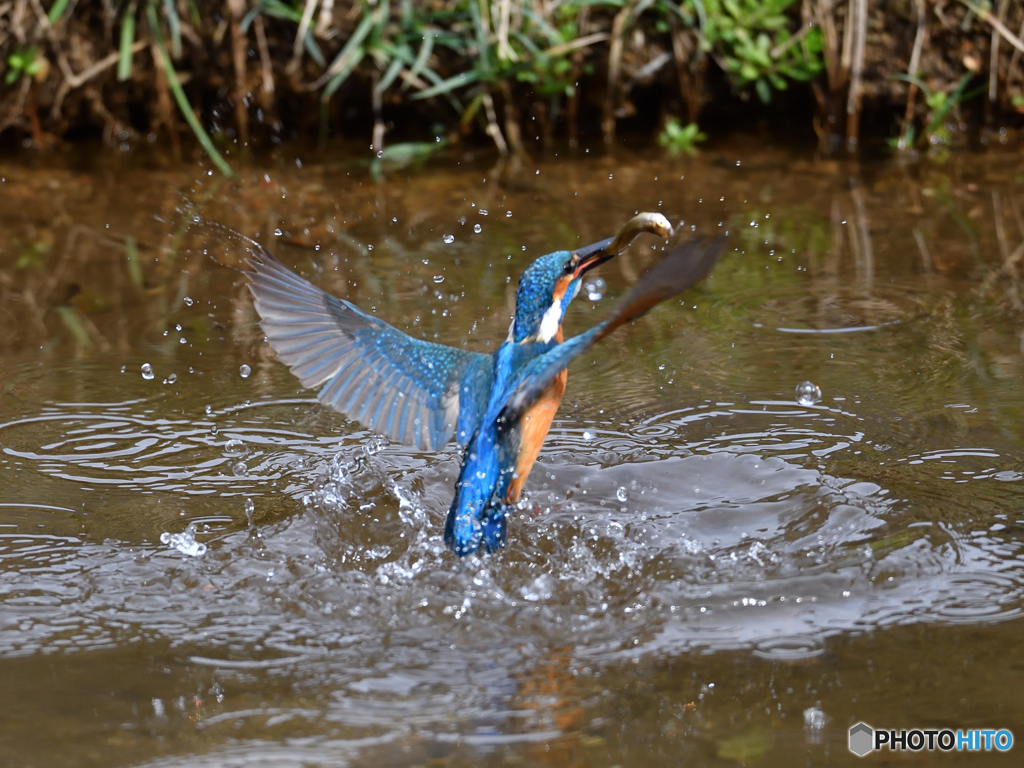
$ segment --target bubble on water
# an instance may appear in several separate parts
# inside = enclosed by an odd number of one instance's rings
[[[606,281],[603,278],[596,276],[586,278],[583,284],[583,289],[587,297],[591,301],[598,301],[602,299],[607,287]]]
[[[248,452],[245,443],[241,440],[236,438],[232,438],[225,443],[223,451],[225,456],[230,457],[239,457],[243,456]]]
[[[617,500],[621,502],[626,502],[629,497],[628,489],[623,486],[618,488],[616,492],[616,496]]]
[[[232,474],[238,477],[243,477],[247,476],[248,472],[246,464],[242,461],[237,461],[239,462],[234,463],[231,468]]]
[[[152,366],[148,363],[144,363],[141,367],[141,372],[142,378],[148,381],[154,379],[155,375],[153,371]]]
[[[455,239],[454,235],[448,234],[444,234],[442,239],[445,244],[449,244],[453,243]]]
[[[445,278],[443,277],[445,276],[438,274],[440,275],[435,275],[433,278],[433,282],[437,284],[443,283]]]
[[[170,373],[163,381],[164,384],[174,384],[177,380],[177,373]]]
[[[194,300],[190,297],[186,296],[183,300],[186,306],[190,307],[194,305]]]
[[[207,545],[196,541],[195,537],[196,527],[194,523],[190,523],[184,532],[177,534],[166,532],[161,533],[160,538],[161,543],[165,544],[187,556],[194,557],[199,557],[206,553],[207,549]]]
[[[804,381],[797,386],[795,392],[797,401],[800,405],[808,407],[816,404],[820,402],[822,398],[822,392],[819,386],[809,381]]]
[[[482,232],[482,228],[481,224],[478,223],[473,226],[474,232],[478,234]]]
[[[248,378],[251,373],[251,368],[248,364],[244,364],[240,366],[239,373],[242,378]]]

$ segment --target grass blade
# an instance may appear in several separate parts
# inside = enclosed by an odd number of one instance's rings
[[[130,79],[132,75],[133,59],[132,47],[135,41],[135,18],[136,4],[132,3],[122,17],[120,36],[119,54],[116,78],[120,82]]]
[[[128,235],[125,240],[125,252],[127,263],[128,274],[133,284],[138,288],[143,288],[143,277],[137,243],[133,236]]]
[[[57,0],[46,15],[51,26],[55,25],[62,15],[70,0]]]
[[[413,99],[425,99],[430,97],[447,93],[455,89],[479,80],[481,76],[480,72],[476,70],[460,73],[449,78],[431,87],[418,92],[411,97]]]
[[[177,59],[181,58],[182,53],[181,42],[181,32],[180,21],[174,0],[164,0],[164,10],[168,23],[171,34],[171,39],[172,45],[171,50],[173,58]]]
[[[151,31],[156,39],[158,51],[168,84],[178,106],[196,137],[213,162],[226,177],[233,178],[235,174],[216,148],[195,114],[182,88],[167,51],[158,23],[154,7],[150,4],[146,10]]]

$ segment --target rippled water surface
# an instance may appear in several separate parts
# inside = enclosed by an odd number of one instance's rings
[[[362,165],[279,157],[229,183],[195,170],[39,168],[9,161],[0,166],[0,360],[0,671],[6,703],[0,729],[0,764],[14,766],[794,765],[853,764],[846,729],[862,719],[878,727],[1008,728],[1024,739],[1024,310],[1024,166],[1018,154],[960,155],[943,165],[855,167],[746,146],[679,163],[646,156],[548,158],[514,171],[459,155],[373,183]],[[517,275],[539,254],[602,239],[637,210],[662,211],[685,232],[729,233],[729,250],[706,283],[619,332],[571,368],[566,397],[500,554],[458,561],[440,539],[460,456],[454,444],[434,455],[389,445],[316,403],[264,345],[238,268],[245,250],[223,230],[187,225],[195,214],[258,238],[308,278],[420,337],[487,352],[506,334]],[[593,324],[656,257],[649,239],[601,269],[606,285],[581,294],[565,322],[568,336]],[[1016,765],[1014,752],[972,757],[989,765]]]

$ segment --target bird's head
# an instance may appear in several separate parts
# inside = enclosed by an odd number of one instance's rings
[[[548,343],[558,335],[566,309],[580,289],[583,277],[587,272],[615,256],[627,247],[637,235],[646,232],[666,237],[672,234],[672,227],[663,215],[655,213],[641,213],[623,225],[617,235],[573,251],[557,251],[540,257],[523,273],[518,286],[515,318],[510,333],[510,339],[516,342],[533,341]]]

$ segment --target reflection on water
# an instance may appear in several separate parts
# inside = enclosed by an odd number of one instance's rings
[[[551,162],[537,175],[495,180],[473,163],[374,185],[332,164],[261,170],[231,189],[168,174],[159,181],[4,168],[0,212],[11,236],[0,248],[0,313],[7,323],[0,380],[0,667],[17,711],[0,730],[9,764],[139,765],[676,765],[845,761],[845,729],[862,718],[880,726],[1024,727],[1013,683],[1024,683],[1024,667],[1014,663],[1024,601],[1024,354],[1012,256],[1024,236],[1014,217],[1021,191],[997,158],[973,158],[961,168],[920,170],[921,179],[878,168],[855,184],[766,153],[736,164],[693,161],[667,172],[662,162],[636,158],[609,173],[594,162]],[[597,239],[636,209],[661,210],[698,231],[729,228],[733,247],[708,283],[614,337],[572,369],[566,399],[500,554],[457,562],[440,538],[459,458],[454,445],[430,456],[384,442],[315,404],[265,348],[237,271],[239,249],[221,231],[181,227],[184,199],[209,217],[257,235],[310,278],[422,337],[487,351],[505,334],[516,277],[541,252]],[[607,265],[566,321],[570,334],[593,324],[651,260],[647,243]]]

